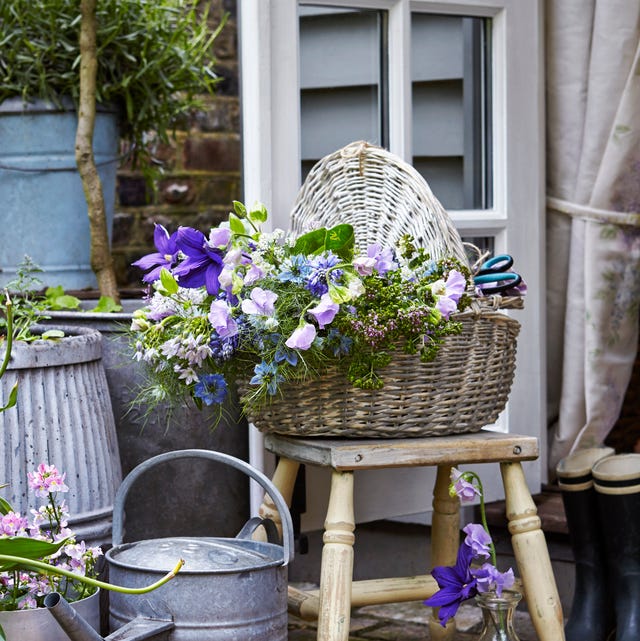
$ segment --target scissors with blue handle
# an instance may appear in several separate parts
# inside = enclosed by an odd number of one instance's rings
[[[522,281],[521,276],[513,271],[509,271],[513,265],[513,258],[507,254],[501,254],[493,257],[486,261],[474,277],[475,285],[479,287],[484,294],[502,293],[518,286]]]

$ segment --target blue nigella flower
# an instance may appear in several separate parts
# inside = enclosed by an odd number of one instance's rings
[[[285,259],[282,263],[278,277],[279,280],[285,282],[292,282],[298,284],[302,284],[308,276],[311,268],[308,259],[304,256],[298,254]]]
[[[258,385],[265,385],[269,394],[273,396],[277,393],[278,384],[284,381],[284,377],[278,373],[278,366],[274,363],[267,363],[264,361],[254,367],[255,374],[250,381],[251,384]]]
[[[202,400],[208,406],[215,404],[220,404],[226,399],[227,393],[227,385],[223,376],[219,374],[204,374],[195,385],[194,390],[194,395]]]
[[[291,365],[295,367],[298,362],[298,356],[297,351],[286,348],[277,348],[274,358],[277,363],[281,363],[285,361]]]
[[[333,327],[329,332],[326,338],[327,345],[331,350],[334,356],[346,355],[350,353],[354,341],[349,337],[342,334]]]

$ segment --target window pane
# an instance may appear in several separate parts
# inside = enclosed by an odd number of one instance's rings
[[[306,5],[299,8],[301,95],[301,136],[303,179],[317,160],[351,142],[360,139],[381,145],[386,143],[382,103],[384,82],[383,77],[384,67],[381,62],[384,14],[376,11],[331,8]]]
[[[491,206],[489,167],[490,144],[489,83],[486,36],[488,32],[486,19],[414,13],[411,19],[411,54],[413,133],[413,164],[426,179],[434,193],[447,209],[483,209]]]

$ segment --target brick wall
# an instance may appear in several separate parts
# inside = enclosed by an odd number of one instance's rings
[[[238,92],[238,69],[236,0],[208,0],[210,7],[209,20],[214,30],[225,12],[229,14],[227,23],[213,45],[217,62],[216,69],[221,78],[215,97],[206,96],[204,108],[183,124],[171,144],[158,150],[157,157],[164,165],[164,174],[151,189],[140,173],[123,167],[118,171],[117,198],[113,232],[112,250],[119,285],[124,289],[141,287],[141,271],[130,266],[132,262],[154,249],[153,240],[154,223],[161,223],[171,232],[181,225],[192,226],[204,230],[226,218],[233,201],[241,198],[240,110]]]

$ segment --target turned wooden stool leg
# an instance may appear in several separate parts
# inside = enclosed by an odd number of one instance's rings
[[[507,518],[509,522],[508,529],[512,536],[512,545],[522,581],[526,600],[531,619],[540,641],[561,641],[565,640],[562,609],[544,535],[541,529],[541,522],[526,482],[521,464],[517,462],[500,463],[505,492]]]
[[[353,503],[353,473],[332,471],[331,489],[323,539],[324,544],[322,553],[319,602],[318,632],[317,637],[318,641],[348,641],[350,623],[351,593],[353,573],[353,550],[355,522]]]
[[[290,506],[293,492],[298,470],[300,465],[299,463],[285,458],[280,458],[273,477],[272,482],[282,495],[286,503]],[[268,518],[272,520],[276,526],[281,537],[282,535],[282,528],[281,519],[277,509],[270,496],[265,493],[262,504],[259,509],[259,514],[261,518]],[[253,537],[256,540],[266,540],[266,536],[263,529],[260,527]]]
[[[432,566],[452,566],[456,563],[459,540],[459,498],[451,497],[449,493],[451,466],[442,465],[437,467],[437,473],[433,496],[433,507],[431,537],[431,560]],[[430,638],[434,641],[443,641],[452,639],[455,633],[455,623],[452,619],[444,628],[434,616],[429,620]]]

